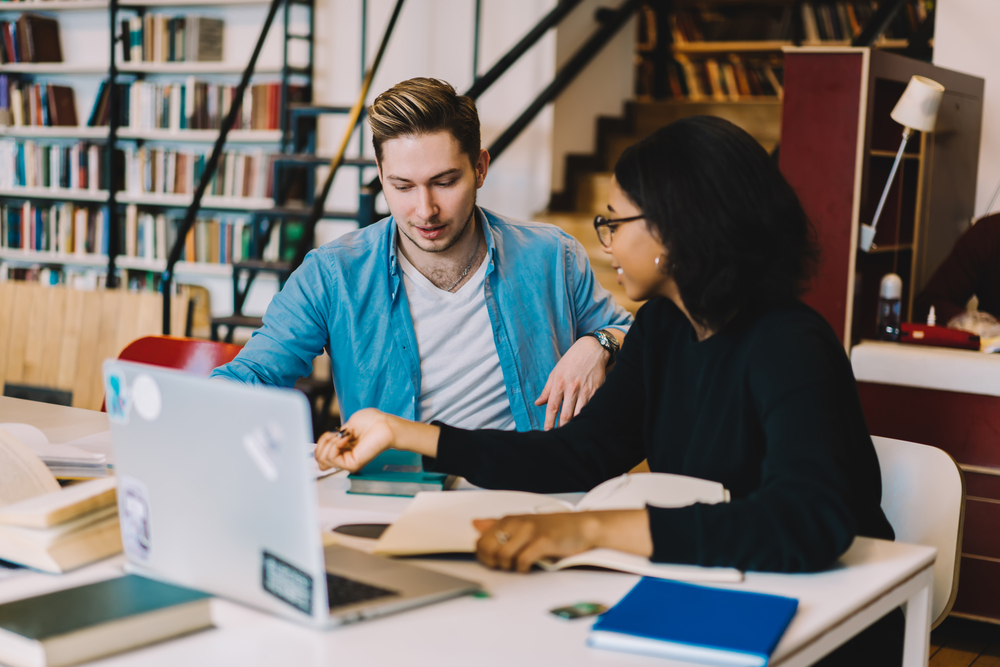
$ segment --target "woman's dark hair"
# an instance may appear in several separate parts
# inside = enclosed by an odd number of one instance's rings
[[[738,310],[752,303],[788,301],[800,295],[818,256],[813,230],[795,193],[761,145],[743,130],[722,118],[697,116],[674,122],[627,149],[615,165],[615,177],[620,187],[643,213],[650,229],[668,250],[667,271],[673,276],[684,304],[694,321],[717,331]]]

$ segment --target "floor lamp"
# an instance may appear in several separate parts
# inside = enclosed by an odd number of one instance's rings
[[[925,132],[934,132],[938,110],[945,89],[942,85],[928,78],[914,75],[910,80],[902,96],[890,114],[891,118],[903,126],[902,140],[876,210],[871,225],[862,225],[859,237],[859,248],[867,253],[872,249],[878,221],[908,141],[914,130]]]

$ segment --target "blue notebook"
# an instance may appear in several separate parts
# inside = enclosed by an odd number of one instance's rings
[[[712,665],[751,667],[766,665],[771,654],[796,612],[798,601],[790,598],[750,592],[720,589],[645,577],[617,604],[596,620],[587,643],[593,647],[689,661]]]
[[[457,478],[441,473],[425,472],[422,467],[422,456],[412,452],[390,449],[380,454],[361,470],[348,476],[350,484],[349,493],[360,494],[406,496],[413,496],[420,492],[445,490],[452,487]]]

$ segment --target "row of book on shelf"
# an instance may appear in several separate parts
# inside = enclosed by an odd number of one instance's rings
[[[0,139],[0,189],[9,191],[19,188],[39,188],[98,191],[107,190],[106,150],[99,144],[82,142],[46,144],[30,140]],[[209,158],[209,151],[197,152],[154,147],[129,145],[125,150],[115,149],[114,156],[119,163],[114,171],[118,189],[133,194],[193,194]],[[267,155],[260,148],[250,151],[224,151],[217,169],[206,191],[207,195],[234,198],[264,198],[272,196],[274,155]]]
[[[4,74],[0,74],[0,126],[78,126],[74,88],[48,83],[32,83],[20,82]]]
[[[794,15],[797,3],[805,40],[809,42],[850,40],[860,35],[879,7],[879,0],[805,0],[804,2],[779,4],[759,2],[735,3],[723,6],[711,5],[677,9],[669,17],[668,24],[674,44],[720,41],[790,41],[795,37]],[[894,17],[882,35],[888,39],[907,39],[913,36],[928,17],[934,0],[909,0]],[[656,24],[654,16],[645,18],[640,27],[640,50],[653,50],[656,46]]]
[[[195,15],[169,16],[158,13],[148,13],[142,16],[135,16],[121,22],[122,38],[121,43],[129,46],[122,49],[122,59],[127,62],[218,62],[223,60],[224,20]]]
[[[82,206],[71,203],[57,203],[41,206],[28,202],[18,205],[0,206],[0,248],[48,253],[67,256],[107,255],[110,247],[110,217],[106,206]],[[253,238],[252,224],[245,215],[199,217],[185,238],[181,261],[208,264],[226,264],[240,261],[252,256]],[[152,261],[165,260],[176,241],[182,217],[142,211],[135,205],[128,205],[124,216],[119,218],[120,256]],[[277,230],[263,250],[263,259],[278,260],[282,233]]]
[[[219,129],[229,113],[236,94],[236,86],[198,80],[192,76],[183,82],[159,83],[139,80],[119,84],[119,110],[118,119],[120,126],[136,130],[155,129],[183,130],[188,129]],[[276,130],[280,128],[281,84],[276,82],[252,84],[244,96],[233,129],[256,130]],[[110,88],[105,80],[101,85],[88,121],[88,126],[104,126],[109,124],[111,110],[109,105]],[[305,86],[289,85],[287,91],[288,102],[305,100],[307,91]]]
[[[106,152],[102,146],[83,142],[42,144],[29,140],[1,139],[0,144],[0,190],[11,190],[17,188],[60,188],[74,190],[102,191],[108,189],[107,172],[105,168]]]
[[[28,63],[63,62],[59,34],[58,22],[53,18],[30,13],[23,13],[14,21],[0,21],[0,63]]]
[[[696,101],[735,101],[767,97],[781,97],[783,91],[782,80],[783,70],[780,59],[746,59],[736,54],[730,54],[724,58],[713,58],[692,59],[682,54],[676,54],[668,64],[666,70],[669,95],[675,98]],[[644,62],[640,64],[638,85],[642,88],[644,80],[653,77],[652,63]],[[652,90],[652,82],[646,81],[647,90]]]

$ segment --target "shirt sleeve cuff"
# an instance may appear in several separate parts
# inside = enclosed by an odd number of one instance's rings
[[[650,560],[656,562],[686,564],[698,564],[698,550],[700,526],[696,505],[679,508],[665,508],[646,505],[650,531],[653,544],[653,553]]]
[[[435,458],[427,456],[423,456],[423,466],[425,471],[432,472],[439,472],[466,477],[464,471],[474,467],[470,454],[473,448],[460,444],[465,430],[449,426],[439,421],[431,421],[432,425],[439,427],[440,431],[437,450],[438,456]]]

